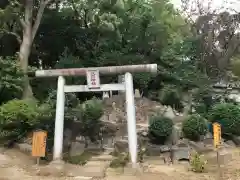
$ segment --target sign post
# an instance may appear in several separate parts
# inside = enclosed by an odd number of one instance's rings
[[[40,157],[45,157],[46,151],[46,146],[47,132],[45,131],[36,131],[33,133],[32,148],[32,156],[37,158],[37,165],[39,165]]]
[[[221,125],[218,123],[213,123],[213,127],[214,141],[214,145],[215,149],[218,149],[221,143]]]
[[[214,141],[214,145],[216,153],[217,159],[219,179],[221,179],[221,169],[219,159],[219,148],[221,144],[221,125],[218,123],[213,123],[213,131]]]
[[[88,70],[86,73],[87,77],[87,81],[88,87],[89,89],[100,88],[100,84],[99,71],[97,70]]]

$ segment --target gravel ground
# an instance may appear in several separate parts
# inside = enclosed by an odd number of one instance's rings
[[[0,180],[17,180],[21,179],[28,180],[86,180],[90,178],[76,177],[69,177],[63,176],[59,177],[55,176],[38,176],[37,167],[34,165],[35,161],[27,156],[21,153],[16,150],[7,150],[7,151],[0,153]],[[179,179],[184,180],[219,180],[218,174],[217,175],[216,169],[213,168],[207,173],[198,174],[191,172],[179,165],[173,166],[162,166],[158,168],[154,173],[141,173],[137,175],[123,174],[116,173],[116,171],[107,172],[106,176],[103,180],[144,180],[148,179],[155,180],[175,180]],[[220,180],[240,180],[240,156],[236,155],[231,162],[221,168],[222,173],[222,177]]]

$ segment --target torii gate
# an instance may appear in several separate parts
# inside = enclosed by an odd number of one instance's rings
[[[118,66],[96,67],[83,68],[65,69],[39,70],[35,72],[35,77],[58,77],[57,96],[55,124],[54,142],[53,157],[53,161],[62,160],[63,144],[64,118],[65,93],[72,92],[86,92],[109,91],[125,91],[126,99],[126,103],[128,134],[128,143],[131,159],[131,164],[135,167],[137,163],[137,140],[136,123],[135,106],[134,99],[133,78],[131,73],[142,72],[157,73],[157,64],[146,64],[144,65],[132,65]],[[125,72],[125,82],[116,84],[100,84],[100,80],[99,75],[124,74]],[[88,85],[66,85],[64,77],[67,76],[86,76]]]

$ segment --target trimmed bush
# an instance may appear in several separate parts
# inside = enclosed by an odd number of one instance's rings
[[[4,104],[0,107],[0,123],[1,139],[3,140],[7,139],[18,138],[23,134],[27,133],[31,128],[34,125],[38,123],[38,107],[36,101],[32,100],[11,100]]]
[[[184,121],[182,125],[182,130],[185,137],[191,140],[197,141],[199,140],[201,135],[205,135],[207,133],[208,129],[207,123],[204,118],[197,114],[193,114],[195,115],[192,115],[186,119]]]
[[[18,58],[16,57],[0,57],[0,101],[0,105],[1,105],[14,98],[20,98],[22,94],[23,82],[23,77],[24,75],[21,69]]]
[[[129,153],[120,153],[122,154],[118,154],[116,157],[116,159],[112,160],[110,164],[110,167],[113,168],[118,168],[125,167],[129,161]]]
[[[166,140],[171,134],[173,129],[173,124],[172,120],[166,117],[162,117],[162,116],[157,115],[150,118],[149,130],[149,134],[151,139],[154,143],[160,144],[163,144]]]
[[[239,105],[235,105],[231,103],[222,103],[220,104],[216,104],[211,110],[209,114],[209,120],[212,122],[217,122],[221,124],[222,126],[222,133],[226,135],[240,135],[240,132],[238,128],[240,127],[240,107]]]
[[[162,104],[173,107],[175,109],[181,111],[183,110],[183,106],[181,100],[181,93],[179,89],[178,91],[178,88],[174,86],[170,86],[168,85],[166,86],[159,92],[158,97],[159,100]]]
[[[87,101],[77,106],[76,109],[72,112],[75,112],[77,117],[81,124],[81,126],[79,130],[82,135],[91,139],[91,141],[95,141],[97,136],[99,135],[101,127],[101,123],[100,119],[103,114],[103,108],[102,101],[99,100],[95,98],[92,99]]]
[[[17,141],[26,136],[27,133],[32,131],[36,129],[41,129],[48,130],[49,125],[49,129],[53,129],[49,122],[52,121],[53,117],[53,111],[51,111],[51,107],[46,104],[40,105],[39,105],[37,101],[30,99],[22,100],[18,100],[17,99],[9,101],[1,106],[0,107],[0,138],[2,142],[8,142],[8,143]]]

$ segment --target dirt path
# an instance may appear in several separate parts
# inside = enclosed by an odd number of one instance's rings
[[[30,180],[78,180],[76,179],[83,180],[76,177],[55,177],[39,176],[37,175],[39,172],[34,160],[23,154],[14,149],[8,150],[2,150],[1,148],[0,159],[0,180],[20,180],[18,179]]]
[[[59,177],[49,176],[38,176],[38,171],[35,165],[35,161],[27,156],[21,153],[16,150],[8,150],[4,152],[0,151],[0,180],[18,180],[20,179],[29,180],[85,180],[88,178],[78,177],[69,177],[63,176]],[[151,169],[151,173],[139,173],[135,176],[129,174],[115,173],[117,172],[112,170],[107,171],[107,175],[103,180],[144,180],[148,179],[155,180],[180,180],[178,179],[185,180],[219,180],[216,171],[212,170],[207,173],[197,174],[189,171],[183,166],[179,165],[169,166],[162,165]],[[223,176],[222,180],[240,180],[240,155],[234,157],[230,163],[224,167],[222,167],[222,172]]]

